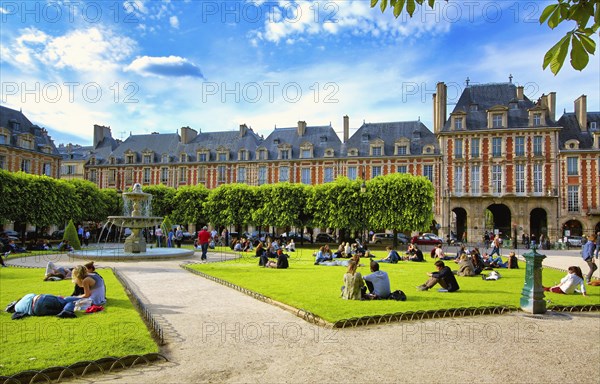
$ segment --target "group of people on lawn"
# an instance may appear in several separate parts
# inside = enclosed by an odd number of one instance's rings
[[[73,293],[66,297],[47,294],[37,294],[31,293],[10,304],[5,310],[13,313],[12,318],[17,319],[27,316],[48,316],[55,315],[60,318],[76,318],[75,312],[76,308],[92,312],[101,311],[106,301],[106,287],[103,278],[97,273],[93,262],[71,268],[56,265],[52,262],[48,262],[45,273],[44,281],[61,280],[71,278],[75,285]]]

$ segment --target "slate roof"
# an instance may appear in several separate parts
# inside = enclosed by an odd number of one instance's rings
[[[596,122],[596,130],[600,130],[600,112],[587,112],[588,128],[585,132],[581,131],[575,113],[564,113],[558,121],[558,123],[562,128],[559,133],[559,149],[565,149],[565,143],[569,140],[575,139],[579,141],[579,149],[592,149],[593,145],[593,139],[589,127],[591,122]]]
[[[28,133],[34,136],[35,144],[34,151],[40,151],[41,146],[49,146],[51,149],[50,155],[60,156],[60,155],[53,141],[45,129],[31,123],[31,122],[22,112],[2,106],[0,106],[0,126],[7,128],[11,134],[9,145],[17,146],[18,142],[18,135],[25,133]],[[13,123],[18,123],[18,128],[14,128],[15,124]]]
[[[512,83],[490,83],[486,84],[479,84],[467,86],[462,93],[452,113],[463,112],[467,113],[467,130],[482,130],[487,129],[487,110],[498,105],[508,107],[508,128],[527,127],[529,123],[529,114],[528,109],[535,107],[537,105],[524,95],[523,100],[517,100],[517,92],[516,85]],[[451,119],[449,116],[442,130],[444,132],[451,131]],[[510,107],[510,103],[516,103],[516,109]],[[477,105],[477,111],[472,110],[471,105]],[[548,126],[554,122],[548,121]]]
[[[224,148],[228,150],[229,154],[229,161],[237,161],[237,154],[240,149],[244,149],[249,151],[249,159],[253,159],[254,151],[262,139],[252,130],[248,129],[243,137],[240,135],[240,131],[210,132],[205,133],[201,132],[188,144],[180,148],[176,154],[184,152],[188,154],[190,161],[197,161],[197,154],[200,149],[207,149],[211,152],[208,161],[213,161],[217,159],[217,152],[219,148]]]
[[[59,145],[58,150],[64,160],[86,160],[89,158],[90,154],[93,150],[93,146],[68,145]]]
[[[435,149],[433,154],[439,154],[439,146],[435,135],[420,121],[409,121],[405,122],[365,123],[348,139],[344,146],[343,156],[347,156],[350,149],[354,148],[358,148],[358,156],[370,156],[370,142],[376,139],[380,139],[384,141],[384,157],[394,156],[394,147],[397,140],[403,137],[410,140],[410,155],[419,155],[423,154],[423,148],[427,145],[433,145]]]
[[[142,152],[149,150],[154,152],[154,162],[158,162],[163,153],[169,154],[171,157],[176,156],[180,153],[180,138],[178,134],[175,133],[171,134],[153,134],[131,135],[121,143],[109,154],[105,157],[103,157],[103,160],[107,161],[109,157],[114,156],[118,165],[123,163],[127,152],[131,151],[137,155],[136,163],[140,160],[139,156],[142,156]],[[98,160],[96,164],[100,164]]]
[[[292,150],[291,159],[300,159],[301,145],[307,142],[311,143],[313,148],[313,158],[324,158],[325,150],[330,148],[334,150],[334,157],[339,157],[342,145],[341,141],[331,126],[307,126],[303,135],[299,136],[297,127],[281,128],[275,128],[274,130],[259,146],[268,149],[268,160],[278,159],[279,155],[279,146],[285,144],[289,144]]]

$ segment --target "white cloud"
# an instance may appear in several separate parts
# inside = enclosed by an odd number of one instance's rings
[[[2,59],[8,62],[13,61],[18,64],[33,69],[46,69],[51,66],[57,69],[69,68],[79,71],[107,71],[120,66],[120,62],[132,54],[136,47],[136,43],[130,38],[118,35],[108,30],[99,28],[79,29],[74,30],[62,36],[53,37],[33,27],[23,29],[11,45],[7,47],[3,53],[8,54]]]
[[[174,77],[191,77],[204,78],[203,74],[198,66],[184,58],[178,56],[156,57],[143,56],[135,59],[132,63],[125,68],[125,70],[137,73],[143,76]]]
[[[179,20],[177,16],[172,16],[169,18],[169,22],[171,26],[172,27],[178,29],[179,27]]]

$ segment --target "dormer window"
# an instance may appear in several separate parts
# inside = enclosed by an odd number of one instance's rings
[[[281,141],[279,140],[281,139],[276,138],[278,139],[274,139],[273,142],[274,144],[279,145]]]
[[[183,153],[181,154],[180,155],[180,162],[183,163],[187,162],[187,154]]]
[[[161,160],[162,163],[168,163],[169,161],[169,156],[167,154],[163,154]]]
[[[279,150],[279,158],[283,160],[287,160],[291,158],[290,153],[290,149],[286,148],[283,148]]]
[[[96,165],[96,159],[95,157],[91,157],[89,160],[89,165]]]
[[[8,136],[4,134],[0,134],[0,144],[7,144],[8,142],[7,137]]]
[[[144,164],[149,164],[153,163],[153,153],[151,152],[145,152],[142,159]]]
[[[241,149],[238,153],[238,160],[243,161],[249,160],[248,159],[248,151],[244,150],[246,149]]]
[[[455,130],[462,130],[466,128],[466,115],[465,113],[461,111],[462,112],[456,112],[458,113],[452,115],[452,129]]]
[[[396,154],[399,155],[407,155],[408,153],[408,146],[406,145],[397,145],[396,148]]]
[[[199,162],[206,162],[209,160],[210,156],[209,156],[210,154],[208,150],[204,149],[202,150],[200,150],[197,154],[197,158]]]
[[[423,152],[427,154],[430,154],[434,152],[434,147],[432,145],[428,145],[424,147]]]
[[[320,143],[326,143],[327,141],[327,136],[321,136],[320,139]]]
[[[540,126],[542,121],[542,114],[540,113],[534,113],[533,116],[533,126]]]
[[[499,128],[503,126],[502,123],[502,114],[499,114],[497,113],[492,115],[492,127],[495,128]]]
[[[469,106],[469,110],[472,111],[478,111],[478,104],[472,104]]]
[[[313,156],[313,148],[311,143],[306,143],[301,146],[301,158],[305,159],[314,157]]]
[[[268,158],[268,153],[266,149],[264,148],[262,148],[257,151],[257,159],[260,160],[267,160]]]
[[[218,161],[223,162],[228,161],[228,153],[226,152],[219,152],[218,155]]]
[[[327,157],[334,157],[334,150],[331,148],[329,148],[325,150],[324,156]]]
[[[589,123],[590,127],[590,130],[594,131],[597,130],[597,122],[593,121],[595,122],[591,122]]]
[[[462,128],[462,118],[460,117],[454,117],[454,129],[457,130],[461,130]]]
[[[126,163],[129,164],[133,164],[134,162],[134,156],[133,154],[130,154],[126,155]]]
[[[369,135],[367,134],[362,134],[361,139],[361,140],[363,143],[368,142],[369,142]]]
[[[382,147],[380,146],[374,146],[371,148],[372,156],[382,156]]]
[[[348,156],[358,156],[358,149],[354,148],[353,148],[348,151]]]
[[[109,159],[109,163],[112,165],[116,164],[116,160],[114,156],[111,156]]]

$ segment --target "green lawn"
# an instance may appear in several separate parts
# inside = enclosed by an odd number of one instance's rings
[[[489,306],[518,306],[524,282],[525,265],[522,261],[518,270],[498,269],[503,278],[497,281],[485,281],[478,277],[457,277],[461,290],[455,293],[439,293],[435,289],[423,292],[414,288],[427,280],[427,273],[435,270],[432,260],[427,257],[427,261],[423,263],[403,262],[396,264],[380,264],[381,269],[389,273],[392,290],[400,289],[406,293],[408,300],[404,302],[387,300],[377,301],[348,301],[340,299],[340,289],[346,268],[338,266],[315,266],[311,250],[305,250],[290,254],[290,268],[286,270],[267,269],[258,267],[258,260],[248,253],[240,259],[221,263],[191,264],[191,268],[228,281],[294,307],[304,309],[330,322],[348,318],[410,311]],[[565,305],[600,304],[600,287],[588,287],[588,298],[581,295],[563,295],[548,293],[546,298],[551,300],[552,304]],[[558,283],[565,273],[551,269],[544,269],[543,274],[544,286]],[[364,276],[370,273],[367,259],[362,259],[363,266],[357,270]],[[376,260],[384,257],[384,251],[375,251]],[[449,260],[447,264],[453,269],[457,269],[457,265]]]
[[[92,314],[77,313],[78,319],[60,319],[54,316],[38,317],[29,317],[19,320],[11,320],[11,314],[3,311],[6,305],[28,293],[46,293],[67,296],[73,292],[73,285],[70,280],[54,282],[43,282],[44,270],[38,269],[10,268],[0,268],[0,332],[0,375],[9,375],[30,369],[40,369],[56,366],[66,366],[79,361],[94,360],[110,356],[115,357],[158,352],[158,348],[137,311],[132,305],[123,288],[110,269],[97,270],[106,281],[108,298],[105,311]]]

